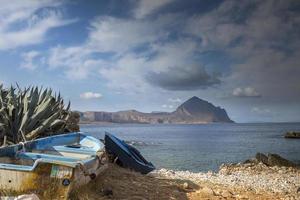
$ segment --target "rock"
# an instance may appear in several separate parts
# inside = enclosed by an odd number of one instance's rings
[[[214,191],[210,188],[208,187],[204,187],[203,189],[202,187],[202,192],[210,195],[215,195]]]
[[[103,193],[105,196],[109,196],[113,195],[113,192],[111,188],[107,188],[103,190]]]
[[[236,195],[236,198],[239,199],[248,199],[248,196],[244,195]]]
[[[261,162],[267,165],[268,165],[268,158],[265,154],[261,153],[258,152],[255,157],[258,162]]]
[[[26,195],[21,195],[16,198],[13,199],[17,200],[39,200],[39,197],[37,195],[33,194],[28,194]]]
[[[271,166],[283,166],[292,167],[297,165],[292,162],[288,160],[283,158],[280,156],[276,154],[268,154],[268,165]]]
[[[248,164],[257,163],[258,160],[256,159],[248,159],[244,161],[243,164]]]
[[[297,193],[300,193],[300,186],[297,190]]]
[[[221,190],[217,189],[216,191],[215,189],[215,194],[217,195],[221,195],[222,191],[221,193]]]
[[[222,196],[226,198],[228,198],[232,196],[232,193],[226,190],[222,192]]]
[[[257,153],[255,157],[257,161],[262,163],[268,166],[272,166],[287,167],[294,167],[297,165],[292,162],[282,157],[277,154],[269,154],[266,156],[265,154],[261,153]]]
[[[287,132],[284,136],[286,138],[296,139],[300,139],[300,132],[290,131],[291,132]]]
[[[186,181],[184,184],[183,182],[183,189],[189,189],[189,185]]]

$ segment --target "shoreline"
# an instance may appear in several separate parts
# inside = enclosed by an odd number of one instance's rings
[[[86,185],[76,188],[71,193],[69,199],[80,200],[109,200],[113,199],[118,200],[124,199],[137,200],[155,200],[159,199],[166,200],[232,200],[236,199],[245,200],[300,200],[300,167],[283,158],[274,156],[277,154],[269,154],[267,158],[277,158],[277,160],[271,159],[266,161],[263,154],[258,153],[254,159],[247,160],[243,163],[229,164],[222,164],[217,172],[208,171],[204,172],[177,171],[163,168],[155,170],[146,175],[141,174],[121,167],[113,163],[107,163],[108,167],[95,179],[91,181]],[[18,196],[24,198],[38,200],[37,196],[32,194]]]
[[[268,166],[260,162],[258,163],[232,164],[220,166],[219,172],[196,173],[185,171],[177,171],[165,169],[159,169],[154,171],[147,175],[143,175],[120,167],[113,164],[109,164],[108,170],[103,174],[98,177],[95,181],[80,189],[74,194],[77,199],[172,199],[192,200],[209,199],[291,199],[296,200],[300,199],[300,168],[289,167]]]
[[[150,125],[187,125],[191,125],[214,124],[300,124],[300,122],[230,122],[232,123],[226,122],[215,122],[197,123],[133,123],[135,122],[129,123],[110,122],[102,121],[81,121],[80,120],[79,125],[93,125],[110,124],[124,125],[128,124],[137,125],[143,124]]]

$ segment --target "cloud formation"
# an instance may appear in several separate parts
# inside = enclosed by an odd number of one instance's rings
[[[182,101],[182,99],[178,98],[169,98],[168,101],[172,103],[181,103]]]
[[[261,97],[261,95],[254,89],[256,88],[251,87],[247,87],[243,88],[237,87],[239,88],[235,88],[232,93],[233,96],[238,97]]]
[[[193,90],[201,88],[204,89],[211,86],[219,84],[220,84],[219,74],[210,74],[204,69],[206,68],[198,67],[190,67],[192,68],[186,67],[181,66],[179,67],[170,67],[168,71],[162,72],[153,72],[149,73],[146,77],[148,81],[152,84],[168,90]]]
[[[154,11],[159,8],[175,0],[154,0],[148,1],[150,0],[139,0],[138,3],[137,7],[134,11],[134,14],[136,18],[142,18],[146,16]]]
[[[32,50],[34,51],[30,51],[22,54],[23,62],[21,63],[21,67],[24,68],[31,70],[33,70],[37,68],[38,67],[36,63],[35,64],[35,60],[40,54],[40,52],[36,51]]]
[[[173,105],[167,104],[163,104],[161,107],[165,109],[173,109],[175,107]]]
[[[86,92],[81,94],[80,93],[80,98],[85,99],[99,99],[103,97],[103,95],[99,93],[90,92]]]
[[[282,101],[291,101],[300,100],[300,94],[294,91],[299,90],[300,81],[297,77],[300,72],[300,68],[298,67],[300,51],[300,17],[299,10],[294,8],[299,7],[299,2],[290,0],[282,1],[277,1],[270,0],[266,1],[245,1],[237,3],[236,1],[225,1],[212,11],[202,15],[195,15],[189,19],[185,31],[195,37],[201,39],[202,43],[202,49],[213,51],[220,51],[230,59],[230,73],[223,79],[225,85],[235,88],[242,84],[251,85],[263,93],[265,98],[276,98]],[[290,81],[285,81],[287,76]],[[246,92],[237,92],[241,94]]]
[[[0,50],[6,50],[13,49],[24,46],[38,44],[44,41],[46,33],[51,29],[57,27],[63,26],[74,22],[74,20],[68,20],[64,19],[58,9],[61,4],[59,1],[47,0],[40,1],[28,0],[20,1],[14,0],[7,3],[2,3],[0,10]]]
[[[136,4],[124,17],[100,14],[89,19],[86,36],[82,41],[54,46],[44,55],[37,55],[23,54],[23,66],[34,69],[35,65],[35,59],[45,55],[47,65],[51,72],[56,71],[62,72],[67,79],[86,81],[91,78],[95,79],[106,89],[113,93],[121,92],[126,96],[132,95],[151,94],[152,98],[156,100],[158,106],[164,104],[176,104],[169,101],[163,103],[161,99],[167,99],[174,95],[183,98],[187,96],[199,95],[218,101],[235,101],[231,105],[237,102],[251,102],[251,106],[259,107],[258,104],[265,102],[281,105],[300,101],[299,85],[300,31],[300,15],[298,10],[294,9],[300,3],[288,0],[247,1],[239,2],[233,0],[221,1],[210,8],[195,12],[188,13],[195,10],[188,7],[173,9],[179,2],[170,0],[158,1],[131,1]],[[25,22],[30,21],[31,30],[49,20],[51,27],[44,25],[45,29],[34,36],[38,40],[26,39],[26,45],[32,42],[44,42],[46,33],[52,28],[60,26],[62,21],[68,23],[60,13],[55,11],[61,4],[57,3],[48,11],[44,10],[45,16],[38,12],[43,6],[32,6],[26,14]],[[14,24],[20,18],[17,14],[7,21],[8,25]],[[224,94],[236,97],[250,97],[248,98],[218,98]],[[1,28],[10,32],[23,31],[27,26],[12,30]],[[16,46],[23,46],[22,42],[17,42]],[[37,20],[29,20],[36,15]],[[0,20],[4,27],[5,20]],[[2,45],[2,49],[8,48]],[[45,1],[44,6],[49,4]],[[165,8],[170,5],[170,9]]]
[[[168,90],[197,90],[214,86],[229,88],[236,88],[240,85],[251,85],[266,96],[278,95],[271,92],[275,90],[283,96],[294,96],[299,84],[299,80],[297,76],[300,72],[297,67],[300,53],[299,36],[300,18],[298,13],[290,9],[295,3],[294,1],[281,1],[275,4],[273,0],[236,3],[238,2],[229,0],[222,3],[214,9],[203,14],[189,16],[178,13],[161,13],[155,17],[147,18],[147,16],[162,6],[173,3],[168,1],[152,2],[149,10],[141,12],[143,6],[150,2],[140,1],[132,13],[145,13],[135,18],[119,18],[108,16],[98,17],[91,21],[87,40],[82,45],[65,47],[59,46],[51,49],[48,62],[51,68],[63,67],[69,78],[85,79],[99,71],[101,77],[108,81],[107,85],[111,88],[141,91],[152,86]],[[201,56],[208,52],[215,52],[223,54],[230,61],[229,68],[225,69],[227,75],[223,75],[222,62],[214,59],[214,64],[208,60],[201,60]],[[235,91],[235,96],[260,96],[250,89],[241,88]],[[97,53],[108,53],[109,57],[105,59],[93,57]],[[289,81],[282,81],[285,77],[289,77]],[[126,80],[132,80],[131,84],[126,82]]]
[[[267,117],[265,116],[273,117],[275,113],[271,111],[271,110],[267,108],[257,107],[253,107],[251,110],[251,112],[259,115],[262,116]]]

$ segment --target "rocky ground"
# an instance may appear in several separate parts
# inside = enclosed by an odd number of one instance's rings
[[[246,163],[248,164],[225,165],[221,166],[219,173],[214,173],[210,172],[206,173],[193,173],[186,171],[173,171],[162,169],[154,173],[156,173],[160,178],[161,176],[175,179],[190,180],[195,184],[199,185],[200,189],[187,195],[193,199],[201,199],[205,194],[208,199],[286,199],[300,199],[300,170],[292,167],[288,167],[268,166],[262,163]]]
[[[70,197],[71,200],[106,200],[110,199],[135,200],[194,200],[211,199],[213,200],[230,199],[283,200],[300,200],[300,168],[295,164],[275,154],[266,155],[258,153],[255,159],[250,159],[243,163],[222,165],[218,172],[194,173],[187,171],[176,171],[164,169],[156,170],[147,175],[143,175],[120,167],[111,163],[108,164],[108,168],[94,180],[87,185],[73,191]],[[35,196],[31,196],[27,198],[22,197],[21,199],[39,199]]]
[[[146,176],[124,169],[112,164],[109,166],[108,170],[91,183],[72,194],[71,199],[156,199],[166,200],[177,199],[182,200],[213,199],[293,199],[300,199],[300,169],[294,166],[289,167],[285,166],[272,166],[263,163],[256,159],[242,164],[238,164],[222,165],[217,173],[210,172],[204,173],[194,173],[187,171],[175,171],[164,169],[157,170]]]

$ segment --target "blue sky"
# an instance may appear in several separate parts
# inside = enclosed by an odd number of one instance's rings
[[[280,0],[252,1],[151,0],[63,1],[46,0],[42,1],[21,0],[5,1],[1,2],[0,15],[0,82],[7,86],[17,83],[22,86],[39,85],[60,91],[65,98],[71,100],[73,109],[82,111],[93,110],[112,111],[134,109],[145,112],[158,111],[172,111],[181,103],[190,97],[197,96],[226,109],[230,117],[237,122],[276,121],[300,121],[300,26],[299,1]]]

